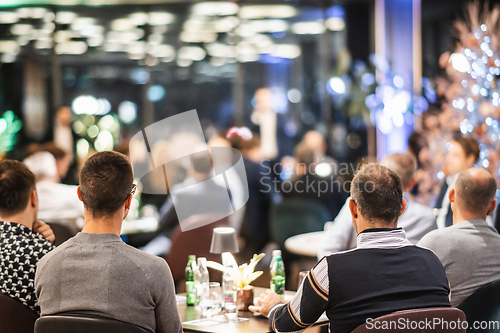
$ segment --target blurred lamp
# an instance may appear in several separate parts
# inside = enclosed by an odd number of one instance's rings
[[[238,243],[237,245],[237,240],[234,228],[226,227],[213,228],[213,233],[210,251],[212,253],[221,254],[225,252],[234,253],[239,252]]]

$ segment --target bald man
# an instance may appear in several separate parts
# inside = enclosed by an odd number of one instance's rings
[[[435,230],[424,236],[417,245],[430,249],[436,254],[444,266],[451,288],[451,305],[455,307],[459,305],[468,297],[482,286],[494,281],[500,279],[500,236],[495,229],[487,224],[485,219],[496,207],[495,193],[497,188],[496,181],[488,171],[478,168],[470,168],[459,173],[455,186],[449,193],[449,199],[453,213],[453,225],[448,228]]]

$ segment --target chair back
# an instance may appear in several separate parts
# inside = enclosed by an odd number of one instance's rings
[[[35,333],[86,333],[90,332],[95,333],[149,333],[149,331],[135,325],[117,320],[107,318],[99,317],[68,315],[53,315],[40,317],[35,324]]]
[[[228,226],[228,218],[226,217],[220,219],[215,222],[207,224],[205,222],[214,220],[212,213],[192,216],[182,223],[184,227],[189,226],[201,225],[201,227],[188,230],[183,232],[178,225],[172,236],[172,244],[166,259],[169,265],[175,282],[177,283],[183,279],[185,275],[185,270],[188,260],[189,255],[195,255],[198,257],[205,257],[209,260],[220,262],[221,254],[214,254],[210,253],[211,241],[214,227],[224,227]]]
[[[323,230],[325,222],[332,220],[331,214],[325,206],[321,203],[316,201],[300,199],[289,199],[285,198],[281,203],[275,205],[271,208],[270,231],[271,239],[278,244],[281,249],[284,249],[285,240],[292,236],[305,233]]]
[[[54,245],[57,246],[61,245],[63,243],[70,238],[76,235],[75,231],[69,225],[59,222],[48,222],[46,223],[50,226],[54,233],[55,237]]]
[[[371,332],[386,333],[403,333],[407,332],[420,333],[466,333],[466,326],[461,324],[466,321],[465,315],[461,310],[454,308],[430,308],[426,309],[420,309],[401,311],[378,317],[367,323],[360,325],[350,333],[367,333]],[[431,323],[428,325],[423,325],[427,323]],[[402,322],[405,327],[401,326]],[[435,321],[436,325],[432,325]]]
[[[20,333],[33,333],[35,322],[39,316],[38,314],[17,300],[5,294],[0,293],[0,333],[9,333],[13,332]]]
[[[469,326],[468,332],[484,332],[482,333],[496,332],[500,331],[500,307],[500,280],[498,280],[481,287],[459,305],[458,308],[462,310],[466,315]],[[496,323],[497,325],[491,327],[474,329],[473,324],[475,321],[479,322]]]

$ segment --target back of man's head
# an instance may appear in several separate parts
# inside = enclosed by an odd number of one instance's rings
[[[458,209],[477,216],[478,217],[487,215],[489,207],[495,198],[497,188],[497,184],[494,178],[487,170],[479,168],[470,168],[461,172],[460,172],[455,185],[455,197],[456,205]]]
[[[387,167],[396,173],[400,177],[402,182],[403,190],[408,190],[412,182],[417,166],[416,161],[414,157],[407,153],[394,153],[387,156],[382,160],[381,164]]]
[[[304,142],[303,142],[296,146],[296,147],[294,151],[294,156],[299,164],[302,164],[304,167],[309,168],[309,166],[315,162],[316,156],[315,151],[311,148]]]
[[[0,214],[5,217],[8,217],[24,211],[28,205],[31,192],[35,189],[35,176],[23,163],[12,160],[4,160],[0,162]]]
[[[117,212],[124,204],[131,192],[133,185],[133,172],[130,162],[126,156],[117,152],[107,151],[97,153],[90,157],[85,163],[80,173],[80,187],[81,197],[86,210],[90,212],[95,217],[101,217],[110,216]]]
[[[46,151],[38,152],[33,154],[26,158],[23,162],[30,170],[35,176],[37,181],[45,180],[49,180],[56,181],[57,171],[56,160],[51,153]]]
[[[352,181],[350,192],[352,200],[353,200],[364,218],[369,221],[387,222],[387,224],[395,223],[401,212],[403,201],[403,191],[401,179],[395,172],[384,166],[376,163],[370,163],[362,166],[358,171]]]

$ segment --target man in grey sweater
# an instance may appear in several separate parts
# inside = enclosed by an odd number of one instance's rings
[[[125,244],[120,238],[120,233],[123,219],[127,216],[135,189],[132,168],[126,156],[113,152],[102,152],[94,155],[87,160],[81,171],[78,195],[85,207],[85,225],[82,231],[46,256],[39,262],[35,280],[35,289],[41,308],[41,316],[48,316],[56,314],[73,313],[102,316],[130,323],[152,332],[182,332],[182,326],[177,309],[173,279],[167,263],[162,259],[142,252]]]
[[[494,281],[500,279],[500,236],[497,231],[486,223],[486,216],[494,210],[496,206],[495,194],[497,187],[496,181],[487,170],[476,168],[471,168],[460,172],[454,188],[450,190],[449,197],[453,214],[453,225],[447,228],[435,230],[424,236],[417,245],[430,249],[436,254],[444,266],[451,288],[451,305],[455,307],[460,304],[482,286]]]

